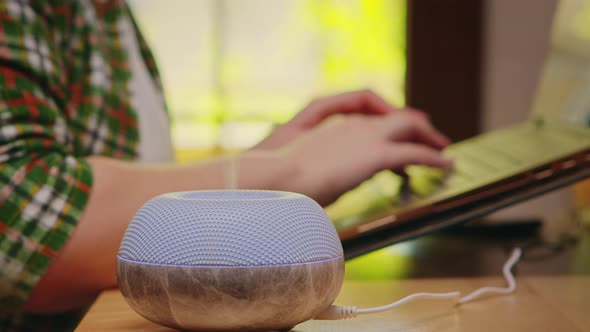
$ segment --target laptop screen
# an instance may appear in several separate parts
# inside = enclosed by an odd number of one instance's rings
[[[590,0],[561,0],[554,16],[551,39],[551,46],[547,56],[533,108],[533,117],[563,121],[577,125],[590,126]]]

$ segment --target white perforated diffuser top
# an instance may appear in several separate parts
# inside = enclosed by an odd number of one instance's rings
[[[145,263],[190,266],[231,266],[271,266],[307,263],[337,258],[342,256],[342,246],[333,225],[322,208],[315,201],[301,194],[272,191],[238,191],[196,191],[165,194],[148,201],[137,213],[126,230],[119,252],[119,257],[126,260]]]

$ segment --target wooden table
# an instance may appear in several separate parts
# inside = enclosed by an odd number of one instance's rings
[[[540,239],[534,234],[511,236],[486,232],[486,236],[466,234],[462,232],[432,235],[394,247],[390,251],[365,258],[365,263],[380,267],[376,276],[363,274],[361,261],[347,262],[347,279],[335,303],[345,305],[355,305],[361,308],[387,304],[412,293],[425,291],[442,292],[458,290],[465,293],[483,286],[504,286],[504,281],[500,274],[501,266],[508,255],[510,246],[523,245],[536,252],[536,256],[531,255],[516,266],[518,289],[516,294],[505,296],[490,296],[458,307],[450,300],[419,300],[408,303],[392,311],[339,321],[309,321],[295,327],[294,331],[543,331],[590,331],[590,231],[577,231],[577,238],[550,252],[541,254],[530,247]],[[142,318],[129,307],[118,290],[110,290],[102,293],[75,331],[173,331]],[[401,256],[406,257],[403,270],[398,268]],[[365,280],[378,278],[390,280]],[[544,243],[551,247],[556,243]]]
[[[515,295],[505,296],[491,296],[455,308],[451,300],[417,300],[389,312],[358,317],[352,320],[330,321],[309,321],[295,327],[294,331],[490,331],[590,331],[590,276],[547,276],[518,278],[519,288]],[[465,292],[486,285],[503,285],[504,281],[500,278],[481,277],[476,278],[426,279],[413,279],[397,281],[348,281],[344,283],[342,291],[336,302],[340,304],[356,305],[366,307],[385,304],[414,292],[425,291],[447,291],[458,290]],[[102,293],[79,326],[76,331],[142,331],[146,332],[173,331],[142,318],[129,307],[118,290],[110,290]]]

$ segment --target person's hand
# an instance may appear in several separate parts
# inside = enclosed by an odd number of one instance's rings
[[[370,116],[359,114],[333,116],[277,151],[282,158],[295,167],[296,171],[293,177],[286,183],[288,190],[299,192],[308,195],[324,206],[334,201],[344,192],[353,188],[377,172],[385,169],[400,170],[411,164],[420,164],[445,168],[452,168],[452,161],[441,155],[441,150],[449,144],[449,140],[432,126],[426,117],[416,116],[410,112],[399,111],[377,116]]]
[[[402,110],[395,108],[376,94],[369,90],[356,91],[344,93],[328,97],[320,98],[313,101],[288,122],[276,127],[270,135],[252,149],[266,150],[279,148],[283,146],[307,131],[317,126],[325,120],[337,114],[349,114],[358,113],[370,115],[382,115],[390,113],[403,111],[414,116],[426,118],[425,114],[421,112],[409,109]]]

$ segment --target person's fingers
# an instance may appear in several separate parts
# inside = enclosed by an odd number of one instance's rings
[[[388,138],[394,141],[406,141],[423,143],[440,150],[450,144],[450,140],[443,134],[432,126],[426,119],[422,119],[414,116],[409,116],[402,113],[396,113],[386,117],[384,121],[380,124]]]
[[[430,120],[430,116],[425,112],[424,111],[413,108],[406,107],[401,110],[404,111],[411,115],[419,117],[426,120]]]
[[[315,100],[307,107],[293,118],[293,123],[307,127],[313,127],[326,118],[335,114],[358,113],[372,114],[377,115],[397,111],[399,110],[388,103],[380,96],[369,90],[363,90],[340,94]]]
[[[436,150],[422,144],[410,143],[399,143],[395,144],[388,144],[384,149],[383,161],[384,161],[383,168],[388,168],[394,170],[403,170],[404,166],[416,164],[449,169],[453,167],[453,160],[446,157]]]

